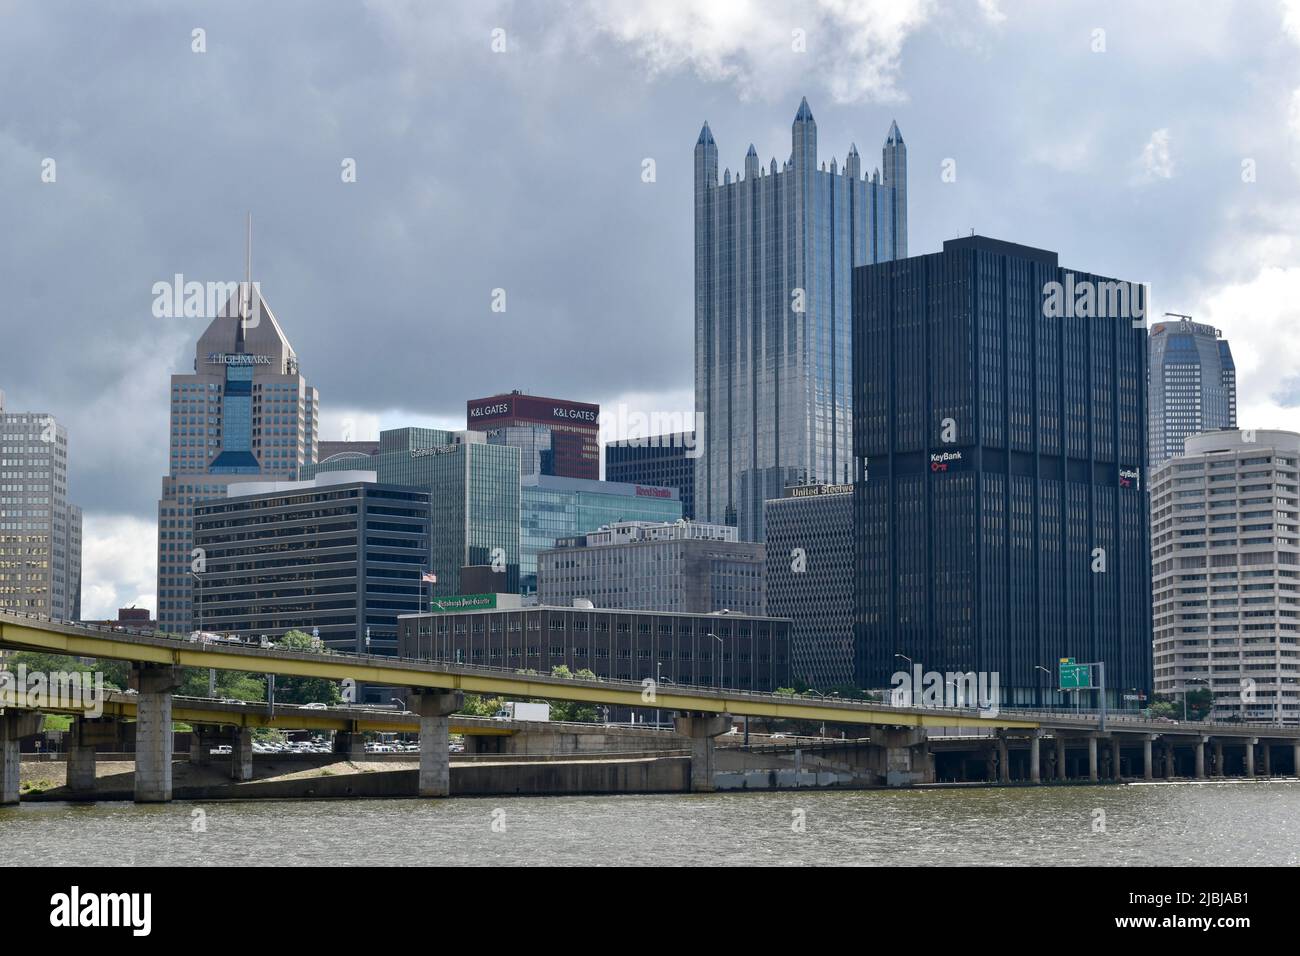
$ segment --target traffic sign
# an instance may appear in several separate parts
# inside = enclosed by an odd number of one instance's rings
[[[1061,690],[1078,689],[1088,689],[1092,688],[1091,677],[1091,666],[1087,664],[1076,663],[1073,658],[1061,658],[1059,664],[1059,686]]]

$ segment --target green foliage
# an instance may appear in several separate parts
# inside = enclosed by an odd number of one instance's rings
[[[16,673],[20,664],[25,665],[28,672],[43,672],[49,674],[61,672],[90,674],[103,673],[105,690],[125,690],[129,683],[130,663],[122,661],[80,659],[69,656],[41,652],[19,651],[9,656],[4,663],[4,669]]]
[[[472,694],[466,694],[464,707],[456,713],[463,715],[481,717],[490,717],[495,715],[503,702],[503,697],[488,697]]]
[[[569,701],[551,701],[551,719],[559,721],[586,722],[596,722],[600,719],[597,707],[592,704]],[[583,668],[573,674],[565,664],[553,667],[551,676],[568,679],[598,680],[597,675],[589,669]]]
[[[343,701],[338,682],[322,678],[286,676],[277,676],[275,687],[276,702],[299,704],[319,702],[333,705]],[[275,643],[278,648],[327,654],[330,650],[302,630],[289,630]]]

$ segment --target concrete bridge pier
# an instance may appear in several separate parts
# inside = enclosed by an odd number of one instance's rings
[[[1216,738],[1213,743],[1213,777],[1224,777],[1224,757],[1222,740]]]
[[[1034,730],[1030,736],[1030,754],[1029,758],[1030,768],[1030,781],[1035,784],[1041,783],[1040,752],[1040,739],[1041,731]]]
[[[413,689],[408,696],[407,707],[420,717],[419,742],[420,754],[418,780],[418,795],[422,797],[448,797],[450,791],[449,715],[464,707],[464,692],[421,689]]]
[[[691,792],[715,792],[714,776],[715,768],[714,738],[728,731],[734,725],[731,714],[706,714],[691,713],[674,716],[674,732],[690,738],[691,754]]]
[[[19,800],[20,780],[20,742],[23,738],[33,736],[40,732],[43,725],[43,714],[31,711],[8,709],[0,712],[0,805],[18,804]]]
[[[1112,737],[1110,749],[1111,756],[1110,765],[1110,778],[1118,782],[1123,780],[1122,765],[1122,755],[1120,742],[1117,737]]]
[[[170,665],[140,664],[133,667],[130,677],[131,687],[138,691],[136,733],[135,802],[169,802],[172,798],[172,699],[174,690],[181,685],[181,668]]]
[[[1144,780],[1149,781],[1153,779],[1153,737],[1149,735],[1143,740],[1143,768]]]
[[[364,745],[364,736],[360,732],[354,731],[335,731],[333,742],[333,753],[345,756],[349,759],[355,759],[364,756],[365,752]]]
[[[1199,735],[1194,742],[1195,775],[1197,779],[1205,779],[1206,775],[1205,760],[1205,744],[1208,738]]]
[[[1066,751],[1064,738],[1058,732],[1055,738],[1055,776],[1058,781],[1062,781],[1066,780]]]
[[[118,733],[116,722],[109,719],[96,719],[76,717],[71,722],[67,752],[67,787],[74,794],[87,794],[95,792],[97,767],[96,746],[100,744],[116,744]]]
[[[1166,738],[1163,745],[1164,759],[1164,779],[1168,780],[1172,780],[1175,776],[1174,744],[1171,739]]]
[[[1089,780],[1093,782],[1097,782],[1099,778],[1098,771],[1098,739],[1096,734],[1090,734],[1088,737],[1088,754]]]
[[[1296,777],[1300,777],[1300,740],[1293,744],[1293,754],[1292,775]]]
[[[245,727],[239,727],[234,730],[231,748],[232,755],[231,774],[232,781],[245,782],[253,780],[253,732],[251,728]]]
[[[1255,777],[1255,752],[1254,747],[1257,741],[1254,737],[1245,741],[1245,775],[1249,778]]]
[[[1271,746],[1266,740],[1261,743],[1261,754],[1262,772],[1265,777],[1271,777]]]
[[[1008,744],[1005,737],[999,737],[997,741],[998,778],[999,783],[1006,784],[1010,782],[1010,772]]]

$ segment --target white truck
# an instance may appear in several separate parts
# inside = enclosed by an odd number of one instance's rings
[[[537,703],[508,701],[503,703],[495,715],[495,719],[510,719],[524,721],[550,721],[550,704],[545,702]]]

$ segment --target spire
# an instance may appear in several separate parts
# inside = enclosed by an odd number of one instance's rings
[[[753,144],[751,143],[747,152],[744,165],[744,174],[747,179],[758,175],[759,171],[759,162],[756,150]]]
[[[704,145],[712,146],[716,145],[707,121],[704,124],[697,140],[697,146]]]
[[[893,121],[887,136],[886,145],[903,145],[903,140],[901,133],[895,120]]]
[[[806,97],[803,97],[795,118],[795,122],[815,122],[809,106]]]

